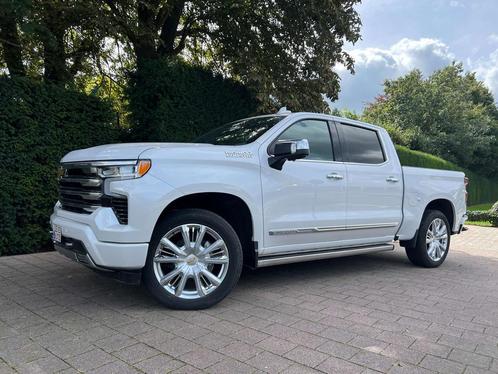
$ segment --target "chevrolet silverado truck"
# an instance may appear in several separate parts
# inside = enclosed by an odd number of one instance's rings
[[[401,166],[394,146],[387,132],[381,127],[348,119],[316,113],[292,113],[282,109],[276,114],[243,119],[212,130],[191,143],[138,143],[105,145],[71,152],[61,160],[60,193],[51,220],[53,242],[59,252],[84,265],[129,283],[144,283],[151,294],[168,307],[182,309],[206,308],[222,300],[236,286],[243,264],[253,268],[393,250],[395,240],[404,248],[412,264],[428,268],[439,267],[448,255],[451,235],[461,231],[466,218],[466,181],[463,173]]]

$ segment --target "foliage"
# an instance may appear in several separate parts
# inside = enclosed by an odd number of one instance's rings
[[[365,109],[364,119],[369,122],[380,124],[388,130],[396,143],[408,146],[411,149],[419,150],[436,155],[480,174],[490,176],[498,174],[498,111],[491,93],[472,73],[463,73],[462,64],[453,64],[436,72],[427,78],[423,77],[420,71],[416,70],[398,79],[385,81],[384,93]]]
[[[469,185],[467,186],[468,196],[468,204],[470,205],[483,203],[498,200],[498,180],[487,178],[460,167],[439,157],[418,151],[411,150],[403,146],[396,146],[397,153],[403,166],[410,166],[437,169],[463,171],[469,179]]]
[[[179,61],[170,59],[147,61],[138,72],[131,77],[127,93],[129,98],[132,119],[135,125],[130,134],[131,139],[139,141],[189,141],[208,130],[228,122],[254,114],[258,105],[257,101],[244,86],[237,82],[212,73],[208,70],[200,67],[193,67]]]
[[[106,21],[99,6],[100,2],[96,0],[83,1],[79,0],[2,0],[0,8],[0,40],[3,50],[3,56],[11,76],[23,76],[27,74],[36,77],[43,76],[47,81],[63,83],[71,83],[76,75],[85,72],[91,72],[94,68],[91,61],[104,52],[104,38],[107,34],[106,27]]]
[[[33,252],[48,243],[48,221],[54,204],[57,199],[57,174],[59,161],[64,154],[72,150],[115,141],[118,134],[112,123],[113,115],[109,105],[96,98],[50,84],[37,83],[27,78],[12,78],[0,77],[0,84],[0,166],[0,251],[0,255]]]
[[[331,115],[339,117],[351,119],[356,120],[360,120],[360,115],[359,115],[354,111],[352,111],[348,109],[343,109],[339,110],[338,108],[329,108],[328,111]]]
[[[490,226],[498,227],[498,214],[493,212],[487,211],[467,211],[468,219],[471,222],[488,222],[492,225]]]
[[[140,70],[142,61],[181,55],[191,62],[206,65],[210,68],[239,79],[257,92],[260,101],[270,107],[285,105],[293,110],[324,110],[322,94],[336,100],[339,89],[338,75],[331,68],[338,63],[343,64],[348,70],[353,71],[353,59],[342,49],[345,42],[356,42],[359,38],[360,20],[354,6],[360,0],[306,0],[302,1],[264,0],[231,1],[215,0],[211,1],[197,0],[186,1],[170,0],[124,0],[120,1],[104,0],[107,5],[103,10],[109,17],[116,32],[114,36],[133,46],[133,53]]]

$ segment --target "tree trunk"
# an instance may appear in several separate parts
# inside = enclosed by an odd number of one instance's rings
[[[175,41],[177,36],[177,32],[180,21],[180,19],[184,9],[185,1],[180,0],[175,2],[173,6],[169,15],[162,26],[160,36],[160,44],[158,49],[159,55],[164,56],[171,55],[176,53],[175,48]]]
[[[43,44],[44,58],[44,76],[45,80],[58,83],[66,83],[72,80],[72,77],[68,69],[66,62],[64,39],[64,34],[65,30],[63,24],[60,20],[63,16],[62,12],[55,8],[47,4],[44,10],[44,14],[43,21],[46,31],[40,36]]]
[[[0,19],[0,40],[2,45],[3,55],[5,61],[8,69],[11,76],[24,76],[26,72],[23,64],[22,55],[22,48],[20,44],[19,36],[15,18],[11,15],[1,14]]]
[[[145,61],[155,59],[158,57],[156,45],[157,32],[157,27],[155,24],[155,16],[153,4],[150,4],[139,0],[137,7],[138,23],[138,29],[139,31],[133,46],[137,61],[137,67],[140,68]]]

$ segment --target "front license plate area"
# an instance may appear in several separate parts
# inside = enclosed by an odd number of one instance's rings
[[[53,227],[52,236],[52,240],[56,243],[61,243],[62,241],[62,227],[54,224]]]

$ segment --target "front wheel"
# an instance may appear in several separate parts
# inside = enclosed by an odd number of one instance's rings
[[[451,229],[447,217],[441,211],[435,210],[429,210],[424,215],[418,233],[416,244],[405,248],[407,256],[412,263],[418,266],[431,268],[440,266],[444,261],[448,253],[450,242],[450,235]]]
[[[143,275],[144,282],[149,291],[162,303],[168,307],[176,309],[200,309],[209,307],[221,301],[233,288],[237,282],[241,273],[243,257],[240,240],[231,225],[221,217],[209,211],[198,209],[186,209],[172,212],[164,219],[158,223],[149,246],[149,251]]]

